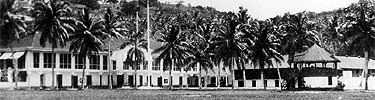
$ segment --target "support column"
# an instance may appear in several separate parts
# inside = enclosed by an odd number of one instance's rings
[[[28,86],[28,90],[31,90],[30,82],[31,80],[30,81],[30,76],[32,72],[31,71],[27,71],[27,78]]]

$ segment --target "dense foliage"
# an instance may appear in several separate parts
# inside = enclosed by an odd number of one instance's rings
[[[289,60],[293,59],[295,54],[303,52],[312,45],[316,44],[324,48],[335,55],[364,56],[367,62],[369,58],[375,58],[375,48],[372,44],[375,40],[375,2],[370,0],[362,0],[347,7],[331,11],[317,13],[313,12],[301,12],[294,14],[286,13],[283,15],[264,20],[255,19],[247,14],[247,9],[239,6],[239,12],[221,12],[211,7],[183,5],[181,1],[177,4],[161,3],[156,0],[150,0],[151,28],[152,36],[150,37],[163,45],[152,52],[160,54],[156,62],[163,61],[164,69],[171,71],[173,66],[178,69],[185,68],[189,69],[191,65],[200,65],[202,69],[207,70],[212,68],[222,62],[225,68],[229,68],[233,74],[235,69],[244,69],[245,64],[250,62],[258,66],[263,69],[273,65],[272,60],[276,59],[279,63],[283,60],[281,55],[289,55]],[[32,34],[40,33],[42,36],[40,42],[43,47],[47,41],[51,43],[53,48],[65,46],[66,42],[70,41],[77,44],[71,45],[70,49],[75,52],[79,52],[84,55],[90,55],[103,49],[104,40],[112,37],[117,38],[124,38],[131,42],[127,42],[120,48],[137,45],[144,47],[144,37],[146,32],[142,32],[146,29],[147,0],[133,1],[124,1],[119,3],[121,8],[115,13],[109,8],[105,8],[108,13],[90,16],[88,11],[79,11],[80,15],[71,14],[72,10],[80,10],[70,8],[72,2],[85,5],[93,11],[97,9],[102,9],[96,0],[81,0],[75,1],[67,0],[69,3],[52,0],[49,2],[38,2],[34,4],[34,15],[35,19],[32,27],[27,27],[11,6],[7,6],[7,4],[12,4],[15,0],[5,0],[0,8],[0,22],[1,38],[3,43],[7,44],[14,39],[18,39],[20,34],[25,34],[27,28],[34,28]],[[135,46],[132,53],[142,55]],[[110,0],[111,3],[118,4],[118,0]],[[9,37],[10,40],[4,40]]]

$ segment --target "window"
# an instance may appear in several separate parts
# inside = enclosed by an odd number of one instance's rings
[[[18,76],[18,81],[21,82],[26,82],[27,80],[27,72],[25,71],[20,71],[17,76]]]
[[[106,55],[104,55],[103,58],[103,70],[107,70],[108,68],[108,61],[106,60],[108,60]]]
[[[352,71],[352,77],[360,77],[362,73],[362,70],[360,69],[355,69],[353,70]]]
[[[90,58],[89,63],[90,61],[89,69],[101,70],[100,69],[100,59],[99,55],[91,55]]]
[[[267,83],[268,84],[266,79],[265,81],[264,79],[264,83],[265,87],[267,87]]]
[[[24,69],[25,67],[25,55],[22,55],[18,60],[18,68],[20,69]]]
[[[33,56],[34,68],[39,68],[39,65],[40,61],[39,63],[40,59],[39,53],[33,53]]]
[[[60,54],[60,68],[63,69],[70,69],[71,67],[71,54]]]
[[[154,61],[152,63],[152,70],[160,70],[160,67],[156,60],[154,58]]]
[[[43,58],[44,56],[44,68],[50,68],[55,67],[55,61],[53,61],[55,57],[55,54],[49,53],[44,53]]]
[[[252,87],[256,87],[256,80],[253,80],[252,83]]]
[[[86,61],[85,56],[79,55],[75,55],[75,69],[83,69],[85,66]]]
[[[275,87],[279,87],[279,80],[275,80]]]
[[[129,70],[129,64],[124,61],[123,64],[123,69],[125,70]]]
[[[329,76],[328,79],[328,85],[332,85],[332,76]]]
[[[112,63],[113,66],[113,70],[116,70],[116,61],[113,60]]]
[[[267,88],[267,80],[264,80],[264,84]]]

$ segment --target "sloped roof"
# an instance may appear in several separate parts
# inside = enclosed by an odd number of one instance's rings
[[[298,63],[317,63],[334,62],[340,62],[340,60],[339,60],[322,48],[315,44],[314,45],[304,52],[303,53],[299,53],[295,54],[295,56],[293,60],[293,62]]]
[[[40,40],[41,34],[37,33],[35,34],[29,35],[20,39],[21,40],[14,41],[11,43],[14,50],[22,51],[23,50],[30,49],[34,50],[35,49],[43,49],[43,50],[47,49],[51,49],[52,45],[48,43],[47,42],[45,47],[40,46]],[[111,39],[111,51],[115,51],[119,50],[121,45],[122,45],[125,40],[126,39]],[[156,42],[156,40],[152,38],[151,37],[150,46],[151,50],[153,50],[162,46],[163,45],[159,42]],[[69,48],[71,43],[69,42],[67,42],[65,47],[61,48],[60,46],[54,50],[58,51],[69,51]],[[10,51],[10,48],[6,46],[2,45],[0,45],[0,52],[3,51]],[[105,44],[102,46],[103,50],[107,50],[109,48],[107,48],[108,43],[106,43],[110,40],[105,40]]]
[[[363,59],[365,58],[359,57],[349,57],[341,56],[337,56],[337,60],[338,59],[342,62],[338,63],[338,68],[341,69],[363,69],[365,60]],[[371,69],[375,69],[375,60],[370,59],[369,61],[368,68]]]

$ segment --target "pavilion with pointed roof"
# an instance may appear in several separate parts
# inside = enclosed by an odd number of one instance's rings
[[[316,44],[314,44],[314,45],[304,52],[295,54],[295,56],[292,62],[295,63],[336,63],[341,61],[339,60],[322,48],[320,47]]]
[[[336,57],[325,50],[316,44],[315,44],[309,48],[305,51],[304,52],[295,54],[293,60],[290,62],[294,64],[293,65],[294,69],[298,69],[295,71],[296,73],[297,81],[298,87],[299,89],[303,89],[305,87],[309,87],[308,85],[314,84],[318,81],[322,82],[322,80],[325,80],[324,77],[327,78],[328,76],[328,82],[326,85],[325,81],[323,85],[319,84],[316,85],[320,86],[324,86],[325,85],[329,86],[333,85],[334,81],[333,77],[338,77],[337,74],[337,63],[341,61],[340,60],[336,58]]]

